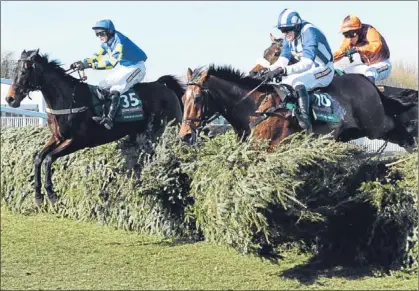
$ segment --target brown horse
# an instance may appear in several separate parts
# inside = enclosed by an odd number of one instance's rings
[[[27,51],[23,51],[15,71],[15,76],[9,90],[6,100],[11,107],[19,107],[21,102],[30,91],[40,90],[45,100],[48,114],[48,125],[51,132],[51,137],[42,150],[37,154],[34,163],[35,177],[35,201],[38,206],[43,202],[43,195],[41,191],[41,165],[45,159],[45,187],[49,199],[52,203],[56,203],[57,197],[53,190],[51,166],[55,160],[84,148],[94,147],[114,141],[128,135],[133,136],[146,131],[150,123],[154,131],[160,131],[169,122],[174,120],[176,124],[180,123],[182,116],[181,97],[185,89],[172,75],[166,75],[154,82],[136,84],[133,88],[135,93],[126,93],[121,106],[129,114],[129,119],[117,122],[111,131],[106,129],[92,120],[92,116],[98,114],[97,107],[102,108],[103,103],[110,103],[105,101],[100,104],[95,86],[91,86],[67,74],[65,70],[54,60],[50,61],[46,55],[39,55],[37,50]],[[143,118],[136,116],[133,112],[143,112]],[[137,106],[142,103],[142,108]]]
[[[270,84],[262,84],[259,79],[247,76],[240,72],[229,67],[216,67],[212,65],[207,69],[199,68],[194,71],[188,69],[187,74],[188,84],[182,100],[184,107],[183,121],[179,134],[183,141],[191,144],[195,142],[199,131],[216,116],[221,115],[230,123],[237,135],[241,138],[246,138],[252,134],[257,138],[269,140],[271,148],[275,146],[290,134],[301,130],[292,114],[295,104],[296,96],[291,87],[284,85],[276,87]],[[324,112],[323,119],[318,118],[313,124],[313,131],[315,135],[332,133],[335,139],[343,142],[363,137],[374,139],[381,139],[399,144],[409,150],[417,145],[417,132],[410,132],[404,125],[397,122],[394,116],[409,109],[414,105],[406,105],[392,100],[392,112],[385,112],[380,91],[364,76],[360,74],[347,74],[334,79],[331,85],[316,92],[312,92],[313,104],[318,108],[316,116],[320,117]],[[405,121],[410,123],[410,118]]]
[[[271,33],[270,35],[271,41],[272,41],[270,46],[266,49],[264,51],[263,55],[263,59],[265,60],[271,65],[276,62],[280,55],[283,42],[283,38],[275,38]],[[255,76],[262,71],[268,68],[261,64],[258,64],[254,67],[253,67],[249,73],[251,76]],[[290,64],[294,64],[298,61],[297,60],[293,55],[290,60]]]

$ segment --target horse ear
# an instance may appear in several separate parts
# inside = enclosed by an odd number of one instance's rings
[[[188,67],[187,74],[187,78],[188,82],[191,81],[192,77],[192,70],[189,68]]]
[[[273,33],[270,33],[270,37],[272,42],[275,43],[273,42],[277,42],[276,38],[271,34]]]
[[[32,51],[30,55],[28,57],[32,60],[38,55],[39,49]]]

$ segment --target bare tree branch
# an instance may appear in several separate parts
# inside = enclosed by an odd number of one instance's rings
[[[14,59],[13,52],[6,51],[1,53],[1,78],[11,79],[13,75],[14,70],[17,64],[17,61]]]

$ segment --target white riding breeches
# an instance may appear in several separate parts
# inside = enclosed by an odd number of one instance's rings
[[[146,74],[146,70],[145,63],[142,61],[130,66],[125,66],[119,65],[112,70],[116,70],[110,74],[106,79],[102,81],[98,84],[100,88],[105,89],[110,89],[110,91],[117,91],[122,94],[131,88],[134,84],[139,83],[143,80]]]
[[[392,69],[392,65],[389,59],[372,65],[360,64],[350,65],[345,68],[344,67],[344,72],[347,73],[355,73],[362,74],[368,77],[374,77],[375,81],[378,81],[386,79],[390,74]]]
[[[300,73],[293,74],[288,76],[284,76],[281,83],[287,84],[291,86],[295,89],[299,85],[304,85],[308,91],[317,88],[322,87],[326,87],[332,82],[334,75],[334,65],[331,61],[330,63],[316,67],[314,65],[308,70],[304,72]]]

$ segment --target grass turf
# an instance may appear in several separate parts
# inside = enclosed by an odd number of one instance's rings
[[[418,290],[418,274],[408,274],[404,272],[396,272],[389,276],[379,276],[370,270],[338,268],[320,270],[301,266],[308,261],[309,256],[290,252],[278,265],[252,256],[241,256],[231,249],[203,242],[197,243],[183,243],[155,237],[147,237],[90,223],[80,223],[65,219],[60,219],[50,214],[41,214],[30,216],[11,214],[2,207],[1,220],[1,289],[108,289],[208,289],[254,289],[323,289],[335,289],[380,290],[389,289]]]

